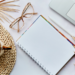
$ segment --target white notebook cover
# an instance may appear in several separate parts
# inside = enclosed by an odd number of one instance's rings
[[[74,51],[75,50],[73,46],[57,31],[41,16],[33,23],[33,24],[21,37],[17,42],[17,43],[29,56],[45,70],[48,74],[52,75],[56,75],[59,70],[65,65],[74,54],[73,50]]]

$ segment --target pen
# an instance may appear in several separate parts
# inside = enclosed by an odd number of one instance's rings
[[[2,50],[8,50],[13,48],[10,46],[4,46],[0,47],[0,50],[4,49]]]
[[[58,26],[71,36],[75,42],[75,37],[73,36],[66,30],[64,28],[51,18],[50,17],[49,15],[50,20],[52,21]]]

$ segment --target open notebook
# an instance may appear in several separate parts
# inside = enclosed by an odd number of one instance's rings
[[[17,43],[33,60],[44,70],[49,74],[52,75],[56,75],[61,68],[69,61],[74,54],[73,50],[74,51],[75,50],[73,46],[75,45],[66,37],[60,32],[51,24],[41,15],[40,15],[32,25],[26,30],[18,40]]]

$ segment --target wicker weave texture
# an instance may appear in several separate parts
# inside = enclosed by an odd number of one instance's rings
[[[5,44],[3,45],[8,45],[6,46],[11,45],[12,47],[12,49],[10,50],[5,50],[4,53],[0,58],[0,75],[9,75],[13,68],[15,64],[16,60],[16,49],[13,39],[8,31],[0,24],[0,41],[1,41]]]

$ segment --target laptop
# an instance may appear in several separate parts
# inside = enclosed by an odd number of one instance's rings
[[[51,9],[52,9],[58,13],[65,18],[70,22],[75,25],[75,0],[52,0],[49,5]]]

